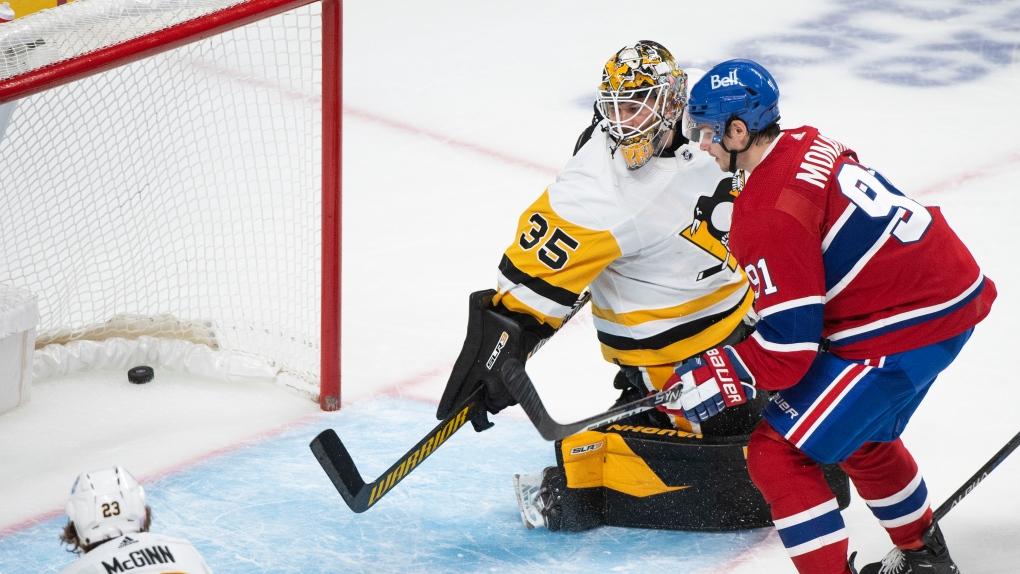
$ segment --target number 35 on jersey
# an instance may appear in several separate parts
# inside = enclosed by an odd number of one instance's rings
[[[552,270],[562,269],[567,262],[571,253],[580,246],[580,242],[572,237],[559,227],[554,227],[550,234],[550,226],[546,218],[539,213],[532,213],[529,218],[532,227],[519,236],[519,245],[523,250],[528,251],[540,245],[536,258]]]

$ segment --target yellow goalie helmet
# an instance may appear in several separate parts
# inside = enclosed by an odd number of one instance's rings
[[[604,129],[613,141],[612,154],[619,150],[628,168],[633,170],[642,167],[661,150],[665,134],[679,122],[687,100],[687,75],[677,64],[668,50],[656,42],[644,40],[625,46],[607,61],[603,70],[602,80],[596,92],[596,107],[599,114],[608,124]]]

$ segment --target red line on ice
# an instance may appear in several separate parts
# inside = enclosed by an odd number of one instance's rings
[[[995,160],[949,177],[921,189],[912,195],[925,195],[955,190],[966,183],[992,175],[997,175],[1003,173],[1003,169],[1020,164],[1020,151],[1013,151]]]
[[[464,150],[493,159],[510,165],[527,169],[551,176],[558,172],[557,168],[542,164],[473,142],[456,138],[444,133],[420,127],[400,120],[379,115],[372,112],[345,105],[343,110],[345,116],[357,118],[411,134],[430,138],[450,147]]]

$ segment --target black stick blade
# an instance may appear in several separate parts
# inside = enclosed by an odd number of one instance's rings
[[[354,512],[358,513],[363,512],[369,508],[365,483],[348,451],[334,430],[328,429],[323,431],[311,441],[310,448],[321,466],[343,499]]]
[[[481,389],[474,392],[453,414],[443,420],[378,478],[369,484],[365,482],[346,448],[335,432],[330,429],[323,431],[309,444],[316,458],[348,506],[356,513],[361,513],[371,507],[416,468],[451,436],[469,422],[472,410],[478,407]]]

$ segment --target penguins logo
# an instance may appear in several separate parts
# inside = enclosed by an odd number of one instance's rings
[[[699,281],[721,272],[728,267],[733,272],[737,267],[737,262],[731,255],[728,247],[730,224],[734,199],[739,195],[740,179],[735,174],[733,177],[720,180],[712,196],[701,196],[696,205],[692,224],[680,232],[681,236],[718,259],[720,264],[701,270],[696,279]]]

